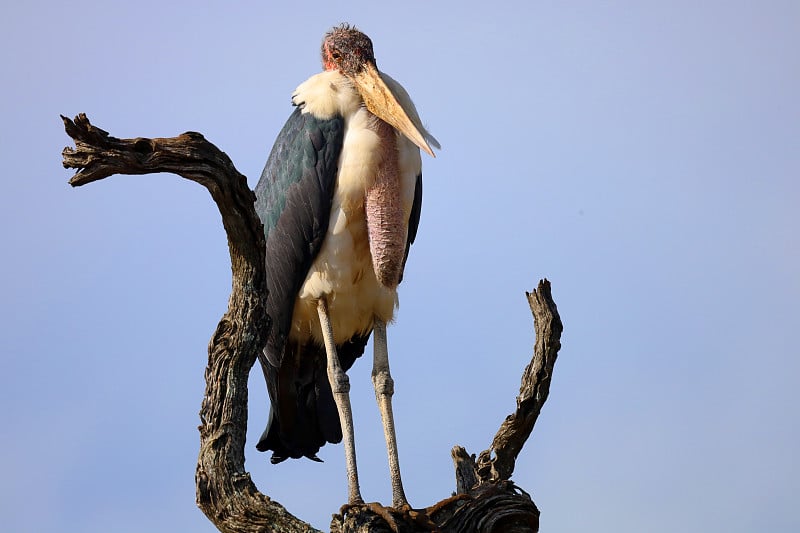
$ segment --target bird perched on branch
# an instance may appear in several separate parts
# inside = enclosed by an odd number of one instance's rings
[[[346,23],[327,32],[322,43],[322,71],[299,85],[291,99],[296,107],[277,138],[256,189],[256,208],[266,232],[267,310],[273,322],[261,359],[271,402],[270,420],[256,448],[262,451],[271,450],[273,464],[289,458],[307,457],[316,460],[320,446],[345,440],[349,504],[361,503],[355,453],[347,371],[363,351],[370,336],[374,331],[374,359],[372,376],[387,443],[394,507],[409,507],[401,483],[391,402],[394,384],[389,372],[386,331],[397,304],[397,291],[420,218],[422,190],[420,149],[433,156],[432,147],[440,148],[438,143],[425,129],[409,96],[400,84],[377,69],[371,39]]]

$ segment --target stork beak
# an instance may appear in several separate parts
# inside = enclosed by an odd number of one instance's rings
[[[368,110],[372,113],[398,130],[422,150],[434,157],[434,153],[420,130],[409,117],[409,111],[405,109],[383,80],[374,64],[367,62],[365,68],[353,78],[357,88]]]

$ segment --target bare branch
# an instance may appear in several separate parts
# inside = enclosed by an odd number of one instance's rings
[[[558,352],[561,346],[560,339],[563,328],[555,303],[552,298],[550,282],[545,279],[540,281],[537,289],[526,295],[533,315],[536,338],[533,358],[523,373],[516,411],[505,419],[494,438],[491,447],[479,454],[477,465],[477,475],[482,482],[493,482],[509,480],[512,475],[517,457],[532,431],[549,393],[550,382]]]
[[[456,494],[469,494],[473,488],[477,486],[479,482],[476,471],[475,454],[470,455],[462,446],[454,446],[451,451],[451,455],[453,459],[456,473]]]
[[[526,293],[533,316],[536,336],[533,358],[524,370],[516,410],[504,420],[494,438],[491,447],[480,454],[477,461],[462,446],[455,446],[451,452],[456,472],[456,494],[467,496],[467,503],[453,511],[451,506],[446,506],[446,512],[453,512],[444,523],[455,531],[489,531],[520,532],[538,531],[539,512],[529,495],[514,485],[510,480],[517,457],[532,431],[539,414],[549,394],[549,387],[560,344],[560,336],[563,328],[551,292],[549,280],[543,279],[532,293]]]
[[[200,413],[200,449],[196,474],[197,504],[221,532],[253,532],[260,531],[307,532],[316,530],[258,491],[244,467],[244,448],[246,436],[248,375],[266,338],[270,321],[265,312],[266,287],[264,262],[265,250],[263,229],[254,208],[254,194],[228,157],[200,134],[188,132],[173,138],[145,139],[117,139],[91,124],[82,113],[73,121],[63,117],[66,131],[75,140],[76,148],[64,148],[64,168],[76,168],[80,170],[69,182],[75,187],[118,174],[138,174],[170,172],[199,183],[208,189],[219,208],[227,234],[232,265],[233,283],[228,310],[221,319],[210,342],[206,372],[206,389]]]

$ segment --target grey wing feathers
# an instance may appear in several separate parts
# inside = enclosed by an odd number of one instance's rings
[[[326,235],[336,181],[337,166],[344,135],[344,120],[340,117],[320,120],[298,108],[291,115],[275,143],[256,189],[256,209],[263,223],[266,236],[267,308],[272,324],[266,347],[260,357],[272,405],[269,422],[257,446],[260,451],[273,450],[272,463],[289,458],[308,457],[316,460],[316,453],[324,443],[341,441],[339,418],[327,378],[325,352],[321,347],[311,344],[301,346],[287,342],[295,300]],[[337,346],[340,363],[346,371],[362,353],[371,332],[366,332]],[[414,199],[410,216],[404,262],[417,232],[421,212],[422,178],[419,174],[416,183]]]
[[[338,156],[341,150],[344,124],[340,117],[324,120],[319,120],[297,108],[289,118],[276,141],[255,191],[257,199],[256,210],[264,225],[266,237],[266,262],[268,291],[267,310],[273,322],[266,354],[272,366],[279,366],[282,352],[290,324],[294,301],[309,269],[320,248],[327,230],[332,196],[335,189]]]
[[[276,140],[256,189],[256,210],[263,223],[266,237],[267,311],[273,322],[267,342],[260,359],[272,405],[268,427],[257,446],[259,450],[273,450],[272,462],[278,462],[288,457],[312,456],[324,442],[325,435],[320,435],[315,389],[320,371],[318,357],[303,357],[302,347],[286,347],[296,296],[321,246],[327,231],[333,193],[335,188],[338,159],[343,140],[344,122],[341,117],[321,120],[297,108],[289,118]],[[298,359],[302,359],[302,365],[294,366]],[[292,361],[284,365],[286,356]]]

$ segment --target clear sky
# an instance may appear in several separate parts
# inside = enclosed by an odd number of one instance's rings
[[[170,175],[119,176],[73,191],[59,154],[69,142],[58,116],[85,112],[95,124],[120,137],[175,135],[198,130],[228,154],[254,186],[276,135],[289,113],[293,88],[320,68],[318,52],[323,32],[343,20],[371,35],[380,67],[404,84],[443,149],[435,160],[425,157],[425,195],[421,226],[401,289],[401,309],[389,335],[401,464],[411,504],[429,506],[455,488],[449,449],[456,443],[481,452],[513,405],[519,378],[532,350],[532,323],[523,292],[548,277],[566,329],[549,400],[513,476],[542,510],[544,532],[793,532],[799,530],[800,362],[796,338],[800,325],[800,2],[790,1],[618,2],[366,2],[345,7],[292,2],[141,2],[13,2],[3,7],[0,150],[4,171],[0,232],[4,260],[0,264],[0,403],[4,409],[0,461],[0,513],[4,530],[18,532],[214,531],[195,504],[194,477],[207,342],[227,305],[231,271],[219,214],[204,188]],[[253,372],[246,466],[260,489],[321,529],[346,498],[342,446],[323,447],[323,465],[301,460],[273,466],[253,448],[267,418],[266,392],[259,371]],[[352,372],[357,447],[365,499],[391,501],[383,438],[369,375],[369,355]]]

